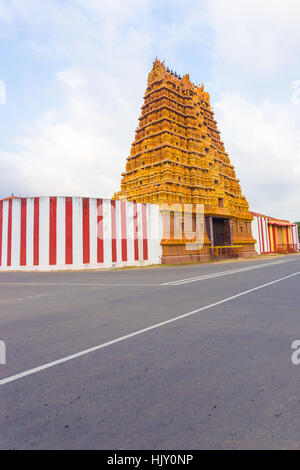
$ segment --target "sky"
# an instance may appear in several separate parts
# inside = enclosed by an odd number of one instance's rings
[[[120,187],[120,179],[137,127],[148,75],[156,56],[181,76],[188,72],[193,83],[203,83],[211,98],[211,103],[222,137],[251,210],[279,218],[300,220],[300,27],[300,2],[296,0],[258,0],[135,0],[0,0],[0,198],[12,195],[67,195],[111,198]]]

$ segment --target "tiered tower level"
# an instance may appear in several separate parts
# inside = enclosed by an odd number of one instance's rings
[[[139,123],[126,165],[126,171],[122,174],[121,191],[115,195],[115,198],[138,202],[180,204],[203,204],[206,217],[230,219],[231,243],[244,245],[244,252],[253,251],[254,241],[251,234],[251,217],[247,200],[242,194],[240,185],[228,155],[225,150],[210,103],[210,97],[203,86],[194,85],[187,74],[182,77],[166,68],[163,62],[156,59],[148,76],[147,87]],[[206,242],[217,245],[211,233],[205,233],[211,239]],[[213,226],[211,220],[207,225]]]

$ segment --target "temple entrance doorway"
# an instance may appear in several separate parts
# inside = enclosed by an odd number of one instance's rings
[[[213,217],[212,219],[213,231],[213,246],[228,246],[232,245],[232,239],[231,226],[230,219]]]

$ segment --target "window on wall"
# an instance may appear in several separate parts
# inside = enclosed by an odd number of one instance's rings
[[[220,208],[223,208],[224,206],[223,198],[218,198],[218,204]]]

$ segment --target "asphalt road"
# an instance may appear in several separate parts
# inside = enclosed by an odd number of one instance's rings
[[[42,273],[0,273],[0,338],[6,342],[7,364],[0,366],[0,449],[300,449],[300,367],[291,363],[291,343],[300,338],[300,255],[243,262],[98,272]]]

